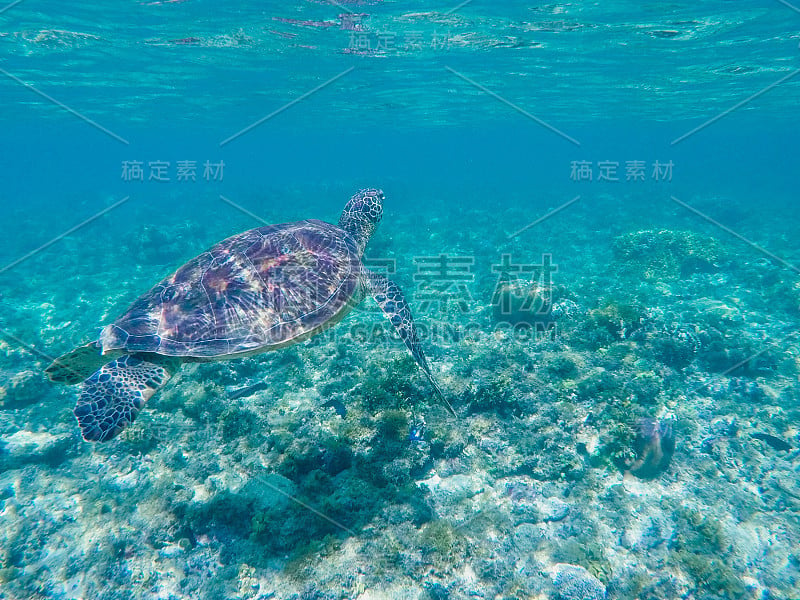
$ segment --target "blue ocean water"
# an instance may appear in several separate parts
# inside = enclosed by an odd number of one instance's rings
[[[184,0],[60,4],[27,0],[0,5],[0,93],[3,99],[0,213],[0,598],[800,598],[798,344],[800,250],[797,245],[800,63],[800,4],[772,2],[587,3],[317,1],[237,3]],[[372,186],[385,192],[384,217],[365,254],[404,288],[433,371],[459,418],[449,418],[404,348],[369,301],[322,337],[257,357],[187,367],[151,401],[125,434],[103,445],[83,441],[72,413],[79,388],[49,383],[42,371],[54,358],[92,339],[150,287],[223,238],[263,224],[317,218],[334,223],[354,192]],[[544,307],[545,318],[531,320],[527,299]]]

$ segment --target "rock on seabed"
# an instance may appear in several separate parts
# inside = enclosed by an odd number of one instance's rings
[[[556,599],[561,600],[604,600],[606,596],[606,588],[597,578],[592,575],[583,567],[569,564],[559,563],[555,565],[553,576],[553,584],[557,592]]]

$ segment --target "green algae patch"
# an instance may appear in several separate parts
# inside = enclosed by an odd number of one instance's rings
[[[329,534],[318,540],[311,540],[296,547],[290,556],[284,567],[284,572],[288,577],[300,581],[306,580],[313,571],[315,566],[321,561],[332,556],[341,550],[342,542],[333,535]]]
[[[459,556],[466,548],[466,540],[463,534],[456,529],[446,520],[440,519],[429,522],[423,526],[419,535],[418,542],[424,554],[428,555],[435,562],[449,563],[453,556]]]
[[[22,570],[16,567],[8,567],[0,568],[0,584],[6,584],[16,579],[22,574]]]
[[[356,388],[358,394],[362,397],[366,410],[373,413],[386,408],[398,409],[419,397],[419,392],[414,383],[418,369],[417,365],[410,356],[403,356],[387,362],[384,366],[369,365],[367,374],[358,384]]]
[[[228,442],[240,437],[249,435],[260,430],[258,416],[253,411],[235,406],[231,406],[223,411],[219,417],[220,429],[223,439]]]
[[[648,280],[671,280],[697,272],[712,272],[717,270],[718,264],[726,255],[720,242],[713,238],[689,231],[659,230],[642,230],[615,237],[612,246],[615,257],[635,272]]]
[[[623,388],[626,395],[631,396],[637,404],[644,404],[649,405],[655,403],[656,399],[662,388],[662,378],[651,371],[645,371],[639,373],[632,379],[625,383]]]
[[[469,407],[469,412],[473,414],[487,412],[506,417],[515,412],[517,408],[517,397],[520,378],[510,371],[494,374],[493,377],[481,382],[480,385],[470,386],[466,395]]]
[[[627,339],[641,328],[647,314],[646,309],[643,305],[635,302],[625,302],[607,298],[599,307],[590,310],[586,320],[583,325],[585,343],[594,349],[601,347],[609,347],[623,340]],[[621,349],[615,351],[629,353],[629,347],[627,350]]]
[[[679,507],[675,512],[679,532],[675,541],[675,549],[670,555],[694,581],[697,587],[725,598],[738,599],[746,597],[746,588],[741,579],[728,564],[728,558],[732,551],[732,547],[724,532],[722,525],[715,516],[685,507]]]
[[[397,441],[405,439],[408,433],[409,422],[407,413],[402,410],[385,410],[378,418],[378,427],[379,435],[388,440]]]
[[[553,557],[558,562],[581,566],[605,584],[611,579],[612,571],[611,565],[606,558],[602,545],[594,540],[588,539],[577,540],[573,538],[566,541],[554,548]]]
[[[700,551],[709,554],[727,553],[731,548],[724,534],[722,525],[717,518],[708,516],[699,511],[680,507],[676,513],[681,532],[678,537],[677,542],[680,547],[690,548],[694,551]]]
[[[692,578],[698,587],[723,597],[737,600],[746,597],[746,589],[743,582],[725,562],[719,559],[703,554],[691,552],[687,550],[680,550],[672,554],[675,559]]]
[[[618,421],[611,424],[607,431],[602,434],[600,451],[590,457],[590,463],[594,468],[612,467],[622,470],[626,469],[628,464],[636,458],[632,448],[636,435],[632,427],[623,421]]]

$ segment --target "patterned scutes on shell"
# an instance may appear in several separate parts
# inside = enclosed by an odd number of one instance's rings
[[[216,357],[264,349],[286,342],[322,325],[348,307],[360,290],[361,261],[353,240],[336,226],[316,220],[307,221],[262,227],[228,238],[190,261],[137,300],[125,314],[103,332],[101,339],[104,349],[124,348],[130,351],[151,352],[173,356],[200,357]]]

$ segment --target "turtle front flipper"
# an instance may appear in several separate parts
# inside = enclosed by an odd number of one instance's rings
[[[455,411],[442,392],[431,371],[424,353],[418,339],[412,315],[408,305],[399,286],[395,283],[382,275],[367,271],[366,276],[368,289],[384,314],[391,322],[415,360],[427,377],[439,398],[450,412],[456,417]]]
[[[134,421],[137,415],[147,400],[161,388],[177,369],[178,362],[161,357],[153,358],[163,364],[158,364],[134,355],[125,355],[103,366],[83,382],[81,394],[73,412],[81,428],[84,440],[105,442],[113,438]]]
[[[85,380],[100,367],[121,354],[119,351],[103,355],[101,347],[98,342],[91,342],[80,346],[56,359],[44,371],[52,382],[74,385]]]

